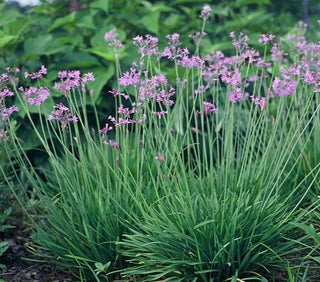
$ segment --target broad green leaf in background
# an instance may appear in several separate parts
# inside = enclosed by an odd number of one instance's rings
[[[106,46],[99,46],[97,47],[91,48],[84,50],[92,54],[94,54],[108,61],[115,62],[116,58],[115,57],[114,50]],[[123,49],[120,49],[120,53],[119,55],[120,59],[126,56],[127,55],[125,52],[125,48],[121,48]]]
[[[66,36],[64,36],[57,38],[58,42],[63,45],[69,45],[76,48],[83,43],[84,40],[82,35],[78,33],[73,33]]]
[[[109,13],[109,0],[95,0],[94,2],[90,4],[90,8],[93,9],[103,10],[104,12]]]
[[[18,37],[13,35],[7,35],[3,33],[0,30],[0,49],[1,49],[8,46],[9,45],[14,44],[18,39]]]
[[[157,12],[155,11],[164,12],[170,12],[174,11],[174,9],[166,4],[162,2],[156,3],[158,2],[151,3],[148,1],[140,1],[141,5],[142,3],[148,11],[149,12]]]
[[[71,69],[88,68],[96,66],[100,66],[101,64],[97,58],[97,57],[85,52],[77,52],[71,51],[73,52],[66,52],[62,58],[61,56],[61,64],[60,66],[66,69]]]
[[[96,31],[97,28],[94,23],[93,18],[94,16],[89,12],[91,11],[82,11],[84,12],[77,13],[76,20],[76,26],[79,28],[84,28],[91,29]]]
[[[66,16],[65,17],[56,19],[52,25],[48,28],[47,32],[49,33],[53,30],[62,26],[64,26],[64,27],[69,24],[75,22],[75,13],[71,13]]]
[[[17,21],[15,20],[22,17],[21,13],[16,10],[8,10],[6,11],[1,13],[0,22],[0,27],[2,27],[9,23],[13,22]]]
[[[59,43],[56,37],[55,39],[51,34],[47,34],[45,35],[41,35],[36,37],[30,38],[27,39],[24,44],[24,51],[25,56],[36,55],[50,55],[65,51],[66,51],[66,49],[64,45]]]
[[[159,35],[159,24],[160,12],[158,11],[154,11],[156,12],[153,12],[148,15],[143,16],[141,20],[141,22],[145,27],[147,30],[155,34]]]
[[[11,22],[7,24],[3,27],[3,31],[7,34],[9,35],[20,36],[23,31],[29,28],[30,24],[28,20],[24,19],[18,19],[13,22]]]

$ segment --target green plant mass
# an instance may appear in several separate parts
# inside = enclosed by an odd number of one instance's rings
[[[303,21],[293,26],[290,32],[277,35],[262,25],[272,18],[272,1],[221,1],[212,6],[196,1],[75,1],[65,10],[65,1],[45,2],[27,11],[28,23],[19,25],[19,20],[27,16],[2,4],[11,16],[0,20],[7,37],[19,32],[26,37],[6,38],[1,44],[11,47],[14,52],[0,46],[4,68],[0,76],[0,188],[17,199],[31,227],[31,249],[41,259],[72,271],[79,281],[247,281],[308,281],[319,275],[319,222],[320,154],[318,142],[320,135],[320,74],[319,69],[320,45],[312,42],[313,35]],[[7,247],[5,242],[0,248],[0,256]],[[212,26],[218,22],[222,23],[216,28]]]

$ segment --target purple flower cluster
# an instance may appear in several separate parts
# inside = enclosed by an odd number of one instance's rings
[[[24,74],[25,78],[31,78],[32,80],[39,79],[40,79],[47,74],[47,69],[46,67],[42,65],[40,70],[37,72],[30,73],[26,72]]]
[[[135,67],[131,67],[130,70],[130,71],[124,73],[119,79],[119,85],[122,86],[138,85],[140,80],[140,74]]]
[[[241,102],[243,96],[242,91],[240,87],[236,87],[235,90],[230,92],[229,94],[229,98],[230,102],[234,103],[239,102]]]
[[[208,20],[211,14],[212,10],[210,6],[209,5],[205,5],[203,8],[199,17],[203,19],[204,20]]]
[[[289,80],[281,79],[278,77],[276,77],[273,82],[272,87],[273,90],[275,94],[276,94],[280,97],[288,96],[293,95],[296,89],[297,85],[296,81],[292,80]]]
[[[213,113],[217,113],[218,110],[214,104],[210,102],[203,101],[203,103],[204,113],[206,117],[210,114]]]
[[[119,49],[123,47],[123,44],[117,39],[119,35],[120,34],[116,33],[115,29],[113,29],[106,33],[105,34],[104,38],[107,43],[108,41],[108,47],[116,49],[115,50],[117,55],[119,53]]]
[[[50,93],[48,88],[46,87],[42,87],[38,88],[33,86],[30,87],[25,89],[23,87],[19,87],[19,90],[24,93],[23,94],[24,97],[30,105],[34,105],[39,106],[49,97]]]
[[[158,43],[159,39],[156,37],[155,37],[148,34],[144,37],[140,35],[135,37],[133,40],[133,44],[137,46],[138,46],[138,53],[141,54],[142,58],[144,56],[158,55]]]
[[[240,55],[244,53],[248,48],[249,47],[248,45],[249,37],[241,32],[239,33],[238,38],[236,35],[234,31],[230,32],[230,38],[232,38],[232,43],[236,49],[239,53]]]
[[[271,34],[261,34],[260,38],[258,40],[259,43],[261,43],[265,44],[271,41],[273,41],[273,40],[275,37],[275,35]]]
[[[8,141],[8,130],[10,125],[9,122],[9,116],[15,112],[19,111],[18,107],[14,105],[7,106],[7,104],[11,104],[10,97],[14,96],[14,92],[10,89],[10,84],[16,84],[18,80],[17,75],[21,72],[17,67],[16,69],[6,68],[6,72],[0,74],[0,144],[3,140],[4,142]]]
[[[252,95],[250,97],[252,102],[256,105],[260,106],[261,110],[263,111],[265,109],[266,105],[266,98],[264,97],[256,97]]]
[[[81,86],[82,91],[84,91],[85,87],[86,84],[91,81],[94,81],[95,79],[92,73],[89,73],[85,74],[81,77],[80,71],[76,70],[72,70],[68,71],[64,70],[65,71],[61,71],[58,73],[58,77],[60,81],[55,83],[54,88],[64,93],[65,96],[67,96],[68,92],[73,90]]]
[[[0,114],[2,121],[7,121],[9,116],[13,113],[16,112],[18,112],[19,108],[14,105],[9,107],[5,107],[4,105],[0,104]]]
[[[68,124],[71,122],[77,122],[78,120],[76,116],[72,116],[70,109],[63,104],[61,103],[54,105],[55,110],[48,116],[48,120],[57,120],[61,125],[61,129],[63,130],[68,128]]]

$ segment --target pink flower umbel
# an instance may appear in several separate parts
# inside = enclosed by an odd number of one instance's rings
[[[235,91],[230,92],[229,94],[229,98],[230,102],[234,103],[239,102],[242,100],[242,93],[241,88],[237,87],[236,87]]]
[[[7,97],[11,96],[15,95],[14,94],[11,90],[6,87],[4,89],[3,88],[1,92],[0,90],[0,102]]]
[[[206,117],[211,113],[217,113],[218,110],[214,104],[209,102],[204,101],[203,104],[204,109],[204,113]]]
[[[54,88],[61,91],[62,92],[67,96],[67,92],[72,90],[80,86],[81,79],[80,76],[80,71],[76,70],[72,70],[74,71],[61,71],[58,73],[58,77],[60,80],[60,82],[56,83],[55,82]]]
[[[50,93],[48,88],[46,87],[40,87],[39,89],[36,87],[32,87],[25,89],[22,88],[24,87],[20,87],[19,90],[23,92],[24,92],[24,97],[30,105],[34,105],[39,106],[49,97]]]
[[[264,97],[256,97],[252,95],[253,96],[250,96],[252,102],[256,105],[260,106],[262,112],[265,109],[266,105],[266,98]]]
[[[203,8],[199,17],[203,19],[204,20],[208,20],[211,14],[212,10],[210,6],[209,5],[205,5]]]
[[[43,76],[47,74],[47,69],[46,67],[42,65],[40,70],[37,72],[31,73],[25,72],[24,74],[25,78],[31,77],[30,78],[33,80],[37,79],[41,79]]]
[[[142,36],[137,36],[134,38],[133,39],[133,44],[137,46],[138,46],[138,53],[142,54],[140,55],[142,56],[146,56],[157,55],[158,53],[158,43],[159,39],[156,37],[155,37],[148,34],[143,38]]]
[[[11,114],[15,112],[18,112],[19,111],[18,107],[14,106],[11,106],[8,108],[1,104],[0,105],[0,114],[2,121],[6,121]]]
[[[259,39],[258,40],[259,43],[261,43],[265,44],[273,40],[276,36],[272,34],[261,34]]]
[[[104,38],[107,43],[108,41],[108,47],[110,48],[114,48],[117,55],[119,53],[119,49],[123,47],[123,44],[117,39],[119,35],[114,28],[106,33],[105,34]]]
[[[66,129],[67,128],[69,123],[72,122],[77,122],[78,120],[76,116],[72,116],[70,109],[65,106],[61,103],[58,104],[53,107],[56,109],[56,110],[51,113],[48,117],[48,120],[56,120],[60,122],[62,130]]]
[[[282,80],[278,77],[276,77],[273,82],[272,87],[273,90],[275,94],[276,94],[280,97],[289,96],[293,94],[294,94],[295,90],[296,90],[297,84],[294,80]]]

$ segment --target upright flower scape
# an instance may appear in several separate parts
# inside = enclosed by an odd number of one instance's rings
[[[243,281],[249,279],[257,281],[281,281],[292,275],[307,279],[319,266],[319,237],[315,227],[319,218],[320,152],[318,141],[320,137],[319,91],[320,87],[320,43],[310,43],[300,34],[276,41],[276,35],[263,33],[258,40],[264,55],[251,47],[249,36],[231,31],[230,36],[236,52],[231,56],[220,51],[203,54],[201,48],[202,39],[206,36],[204,29],[212,11],[209,5],[205,5],[199,15],[203,23],[202,29],[189,36],[194,48],[185,47],[178,33],[166,35],[167,45],[163,48],[158,47],[161,39],[151,35],[136,35],[132,43],[137,49],[138,56],[129,69],[118,74],[118,80],[113,89],[102,94],[114,96],[114,114],[99,113],[89,85],[95,78],[93,73],[82,74],[77,70],[61,70],[51,88],[42,84],[42,79],[48,74],[45,66],[35,73],[24,72],[24,81],[20,76],[20,70],[8,68],[0,77],[0,143],[7,151],[11,143],[16,153],[15,161],[36,193],[40,205],[38,218],[34,219],[33,247],[39,255],[57,264],[70,269],[84,281],[112,281],[119,278],[129,281]],[[36,167],[26,154],[19,154],[23,149],[23,141],[11,127],[19,110],[23,110],[30,126],[35,132],[48,160],[48,168]],[[118,71],[120,49],[124,47],[116,30],[112,29],[105,34],[106,45],[114,50]],[[49,114],[41,111],[46,102],[55,104]],[[32,120],[37,109],[41,127],[37,127]],[[65,95],[58,101],[51,91],[60,91]]]

